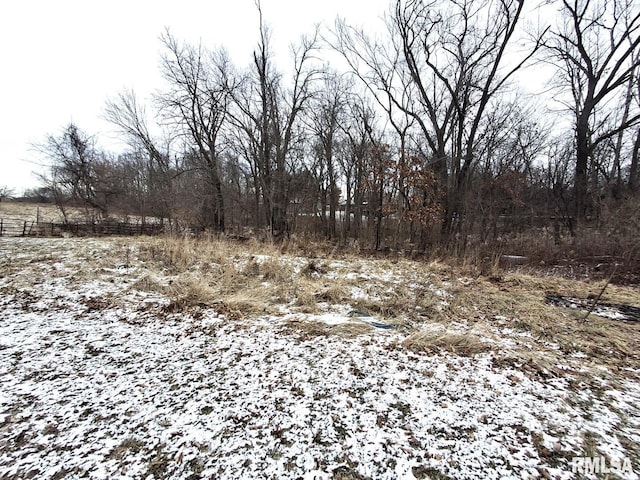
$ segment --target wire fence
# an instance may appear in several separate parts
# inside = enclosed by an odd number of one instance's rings
[[[120,235],[125,236],[148,235],[157,235],[165,232],[165,225],[156,223],[108,222],[73,222],[65,223],[9,220],[0,219],[0,237],[30,237],[34,236],[47,237],[59,237],[67,235],[80,236],[111,236]]]

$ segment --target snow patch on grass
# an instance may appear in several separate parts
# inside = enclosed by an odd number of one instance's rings
[[[571,478],[571,458],[592,452],[629,458],[640,439],[640,386],[633,380],[609,381],[607,369],[589,383],[572,376],[572,363],[563,367],[564,376],[542,368],[532,372],[524,362],[504,361],[491,351],[473,356],[460,356],[452,353],[418,354],[402,347],[405,333],[372,329],[353,336],[330,335],[298,336],[283,328],[293,320],[338,327],[350,324],[349,305],[324,304],[315,314],[289,313],[285,307],[280,316],[264,315],[235,321],[207,307],[170,314],[165,308],[171,300],[161,293],[131,288],[150,274],[141,263],[122,264],[110,241],[64,239],[53,249],[40,241],[19,243],[26,251],[21,268],[3,273],[0,307],[0,478],[183,479],[208,478],[417,478],[488,479],[529,478]],[[438,336],[471,334],[468,326],[456,322],[426,326]],[[27,262],[52,250],[54,269]],[[15,245],[0,240],[0,252],[15,251]],[[30,286],[27,276],[47,272]],[[87,265],[87,254],[102,265]],[[361,263],[362,270],[379,268]],[[503,335],[517,335],[506,327]],[[385,280],[397,281],[390,273]]]

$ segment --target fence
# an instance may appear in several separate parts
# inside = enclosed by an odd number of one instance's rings
[[[165,226],[161,224],[147,223],[111,222],[64,223],[23,221],[7,221],[0,219],[0,237],[5,236],[19,237],[36,236],[63,236],[68,233],[75,236],[114,235],[132,236],[137,235],[157,235],[163,233]]]

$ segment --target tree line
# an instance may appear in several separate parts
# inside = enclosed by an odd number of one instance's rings
[[[507,233],[544,228],[556,237],[579,235],[615,208],[636,208],[639,177],[640,135],[640,10],[635,0],[552,0],[531,8],[521,0],[395,0],[384,18],[385,32],[368,32],[338,19],[332,29],[317,29],[294,44],[287,68],[278,70],[260,3],[256,3],[259,20],[258,39],[249,68],[237,67],[222,47],[212,48],[180,41],[167,30],[162,36],[161,74],[167,86],[144,106],[133,91],[123,91],[107,102],[103,116],[117,128],[129,149],[117,155],[96,148],[96,139],[71,123],[58,135],[50,135],[39,148],[50,159],[51,169],[43,178],[48,193],[63,209],[70,204],[85,206],[103,218],[116,210],[218,233],[249,229],[267,231],[277,241],[293,233],[311,233],[335,240],[358,240],[374,248],[464,244],[471,240],[492,243]],[[553,73],[545,94],[528,95],[519,84],[545,70]],[[328,58],[338,58],[347,68],[338,70],[329,66]],[[550,18],[548,25],[535,26],[529,18]],[[148,108],[157,121],[150,124]]]

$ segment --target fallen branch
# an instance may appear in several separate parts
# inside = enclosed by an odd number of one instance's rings
[[[593,311],[597,305],[605,291],[607,287],[611,281],[617,269],[618,264],[614,262],[614,267],[605,284],[598,295],[593,302],[590,307],[586,314],[582,320],[582,324],[586,323],[589,316]]]

